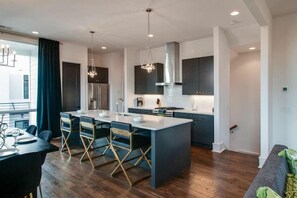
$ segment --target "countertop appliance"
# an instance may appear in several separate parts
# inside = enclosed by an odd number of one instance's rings
[[[137,107],[142,107],[143,105],[143,98],[141,97],[137,97],[136,99]]]
[[[174,110],[178,110],[183,109],[185,108],[175,107],[158,107],[153,110],[153,115],[167,117],[173,117],[174,111]]]
[[[89,110],[101,109],[104,110],[109,110],[109,86],[108,84],[92,83],[88,83],[88,106]]]

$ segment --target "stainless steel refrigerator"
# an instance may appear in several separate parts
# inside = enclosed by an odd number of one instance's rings
[[[89,110],[101,109],[104,110],[109,110],[109,86],[108,84],[92,83],[88,83],[88,106]]]

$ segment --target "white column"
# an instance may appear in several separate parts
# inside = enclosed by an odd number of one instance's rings
[[[230,115],[229,111],[230,80],[230,51],[229,47],[224,31],[219,27],[214,27],[214,88],[214,135],[213,152],[221,152],[226,149],[230,148],[230,138],[229,123]]]
[[[270,127],[269,123],[270,123],[271,102],[270,97],[269,97],[271,93],[270,78],[270,71],[269,67],[270,61],[270,51],[271,47],[270,45],[271,41],[270,30],[269,26],[262,26],[261,29],[261,69],[260,80],[261,86],[260,84],[261,96],[261,134],[260,138],[261,146],[261,150],[259,158],[259,167],[262,167],[269,153],[269,138],[270,140],[269,133]]]

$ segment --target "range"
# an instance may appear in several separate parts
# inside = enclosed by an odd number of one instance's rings
[[[178,110],[183,109],[185,108],[175,107],[158,107],[153,110],[153,115],[160,116],[169,117],[173,117],[174,110]]]

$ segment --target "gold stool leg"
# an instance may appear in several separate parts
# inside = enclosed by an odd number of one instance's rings
[[[151,145],[144,153],[143,151],[140,147],[140,150],[142,154],[142,155],[134,164],[134,166],[137,166],[143,159],[144,158],[147,163],[150,167],[151,169],[151,164],[146,156],[149,151],[151,150]]]
[[[105,151],[104,149],[103,154],[105,154],[110,148],[110,142],[107,137],[106,139],[108,146],[106,146]]]
[[[66,146],[67,149],[70,156],[72,155],[71,152],[70,148],[68,144],[68,140],[70,136],[71,132],[67,132],[68,134],[66,138],[63,131],[62,132],[62,137],[64,141],[64,144],[62,146],[60,151],[62,152],[65,146]]]
[[[130,151],[125,155],[123,159],[121,161],[113,146],[111,144],[111,148],[115,156],[119,163],[116,168],[112,171],[111,175],[112,177],[120,166],[125,176],[128,181],[130,186],[134,185],[133,184],[130,179],[126,172],[126,171],[122,164],[130,154],[133,151],[128,150]]]
[[[94,140],[91,141],[91,145],[90,143],[87,147],[83,137],[81,137],[82,142],[85,149],[85,151],[83,155],[80,160],[80,162],[82,162],[85,155],[87,154],[88,157],[91,164],[94,170],[95,167],[91,157],[89,153],[89,150],[92,145],[94,141]]]

